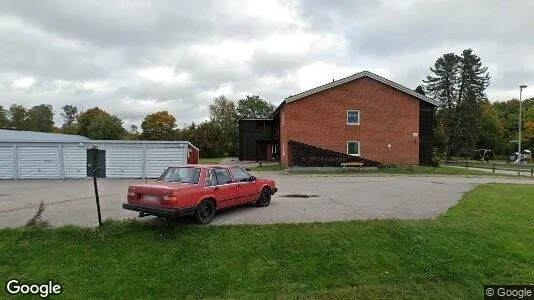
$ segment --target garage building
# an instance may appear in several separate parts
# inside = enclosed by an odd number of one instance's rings
[[[106,140],[91,140],[82,136],[35,132],[4,130],[0,129],[0,179],[39,179],[50,178],[57,179],[86,177],[86,149],[92,148],[95,144],[99,149],[106,150],[106,172],[108,178],[157,178],[168,165],[176,165],[190,163],[194,164],[198,163],[199,149],[187,141],[146,141]]]

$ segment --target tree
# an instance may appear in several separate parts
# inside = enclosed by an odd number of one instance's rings
[[[121,139],[126,132],[122,125],[122,121],[116,116],[112,115],[97,107],[96,107],[79,114],[77,119],[78,125],[78,134],[94,139],[108,140]]]
[[[479,121],[482,116],[481,104],[488,101],[484,90],[489,86],[490,81],[490,77],[487,71],[487,67],[483,67],[480,57],[472,53],[472,49],[467,49],[463,51],[461,58],[460,81],[458,90],[456,111],[457,117],[457,126],[452,137],[456,139],[454,144],[456,147],[452,149],[458,154],[466,156],[471,155],[476,148],[477,140],[477,135],[472,133],[479,131]]]
[[[445,134],[448,138],[447,155],[457,155],[468,156],[476,149],[478,135],[474,134],[479,130],[479,122],[482,115],[481,104],[487,102],[485,91],[490,82],[490,77],[480,58],[470,49],[465,49],[460,56],[453,53],[448,53],[439,58],[430,70],[434,74],[426,77],[424,88],[428,95],[440,101],[441,105],[438,110],[438,117],[441,118]]]
[[[224,96],[221,96],[214,99],[214,103],[209,106],[210,114],[210,122],[217,127],[221,134],[222,140],[219,146],[221,149],[223,154],[233,156],[237,155],[239,142],[238,137],[238,118],[235,103]]]
[[[446,149],[446,155],[449,155],[450,144],[450,139],[456,128],[456,97],[458,86],[458,73],[460,62],[460,57],[453,53],[448,53],[440,57],[430,69],[434,76],[427,75],[426,80],[423,80],[423,89],[426,94],[440,102],[440,107],[438,108],[436,116],[440,119],[441,124],[444,133],[447,138],[443,139],[446,143],[442,149]]]
[[[139,133],[138,132],[138,128],[137,125],[133,124],[131,125],[130,126],[130,131],[135,134]]]
[[[434,143],[433,143],[436,150],[436,154],[440,159],[444,159],[447,153],[448,137],[445,132],[445,130],[443,125],[443,121],[438,117],[435,118],[434,135]]]
[[[52,106],[45,104],[40,104],[42,105],[34,106],[27,111],[28,121],[28,129],[33,131],[44,132],[53,132],[54,123],[53,118],[54,115],[52,110]]]
[[[425,95],[425,92],[422,85],[419,85],[419,87],[418,85],[414,91],[422,95]]]
[[[523,125],[524,135],[525,138],[534,140],[534,107],[531,107],[525,112]]]
[[[239,100],[237,106],[237,114],[239,119],[269,118],[271,113],[274,111],[275,107],[273,104],[268,102],[261,98],[257,95],[247,95],[245,99]]]
[[[64,123],[62,127],[64,128],[72,126],[76,121],[77,117],[78,110],[77,107],[70,105],[66,105],[62,107],[63,113],[62,111],[61,115],[64,119]]]
[[[171,115],[166,111],[160,111],[155,113],[147,115],[144,119],[141,125],[142,130],[141,137],[142,139],[153,140],[171,140],[175,139],[175,135],[176,121],[175,117]]]
[[[224,155],[224,150],[219,146],[225,143],[222,131],[220,126],[211,121],[205,121],[199,124],[192,123],[181,130],[178,137],[183,140],[187,140],[199,148],[201,157],[220,157]]]
[[[0,106],[0,129],[4,128],[8,128],[10,123],[9,117],[9,113],[1,104]]]
[[[482,115],[480,120],[480,124],[477,136],[477,148],[482,149],[490,149],[497,153],[501,153],[505,150],[506,144],[505,139],[504,141],[503,127],[499,119],[496,110],[491,104],[487,103],[482,105]]]
[[[9,109],[10,122],[9,127],[13,128],[17,130],[28,130],[28,111],[21,105],[13,104]]]
[[[460,62],[461,58],[457,55],[453,53],[445,54],[436,61],[433,68],[431,66],[430,70],[435,76],[428,75],[424,81],[423,79],[424,89],[428,95],[441,102],[441,108],[454,108],[456,104],[456,98],[458,87],[459,78],[458,73],[460,66]]]

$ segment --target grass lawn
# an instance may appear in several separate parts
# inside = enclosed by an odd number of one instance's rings
[[[345,170],[323,171],[319,170],[310,171],[304,170],[292,171],[291,174],[333,174],[337,175],[342,174],[415,174],[428,175],[432,174],[439,175],[486,175],[507,176],[509,175],[495,174],[479,170],[475,170],[445,166],[438,167],[422,166],[397,166],[399,167],[387,168],[382,168],[370,170],[365,170],[361,172],[356,168],[349,168],[346,172]]]
[[[444,166],[437,167],[425,166],[409,166],[405,167],[384,168],[378,169],[377,173],[388,174],[427,174],[450,175],[491,175],[493,174],[484,171],[476,170],[467,170],[464,168],[459,168]]]
[[[224,158],[199,158],[199,164],[217,164],[221,162]]]
[[[100,229],[65,227],[53,229],[0,229],[0,279],[17,278],[27,282],[45,282],[50,278],[63,284],[63,296],[70,298],[186,298],[277,298],[281,299],[310,298],[334,299],[355,298],[415,298],[426,299],[483,298],[483,283],[533,283],[534,276],[534,186],[492,184],[479,187],[465,195],[459,204],[435,220],[403,221],[361,221],[283,225],[200,226],[174,227],[169,226],[151,227],[134,222],[108,222]]]
[[[280,164],[273,164],[269,165],[270,164],[259,167],[259,166],[257,167],[249,168],[250,171],[278,171],[285,170],[286,168],[286,167]]]

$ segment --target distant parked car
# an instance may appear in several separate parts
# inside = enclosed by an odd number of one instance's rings
[[[139,184],[128,186],[127,203],[123,203],[123,208],[128,210],[137,211],[141,217],[150,215],[168,218],[192,215],[197,223],[202,224],[211,223],[216,211],[235,206],[253,203],[260,207],[265,207],[269,205],[273,194],[277,192],[275,181],[267,179],[258,179],[239,166],[205,165],[188,165],[184,166],[170,166],[153,184]]]

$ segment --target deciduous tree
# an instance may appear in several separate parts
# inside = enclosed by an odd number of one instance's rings
[[[17,130],[27,130],[29,129],[28,118],[28,113],[27,109],[22,106],[23,105],[14,104],[10,106],[9,110],[10,122],[9,127],[10,127]]]
[[[94,139],[110,140],[117,139],[121,139],[124,135],[126,131],[122,126],[122,121],[116,116],[112,115],[97,107],[96,107],[79,114],[77,119],[78,125],[78,134]]]
[[[239,100],[237,104],[237,114],[239,119],[268,118],[275,108],[273,104],[268,102],[257,95],[247,95],[245,99]]]
[[[8,128],[10,124],[9,116],[9,112],[1,105],[0,106],[0,129],[4,128]]]
[[[54,115],[52,110],[52,106],[45,104],[40,104],[42,105],[34,106],[27,111],[28,121],[28,129],[33,131],[44,132],[53,132],[54,123],[53,118]]]
[[[61,114],[64,120],[63,128],[69,127],[73,125],[76,121],[78,113],[78,108],[72,105],[66,105],[62,107],[63,112]]]
[[[221,134],[222,140],[219,146],[224,154],[235,156],[238,154],[238,118],[235,103],[224,96],[221,96],[214,99],[214,103],[209,106],[210,114],[210,123],[218,127]]]
[[[142,139],[151,140],[175,140],[175,135],[176,121],[175,117],[170,114],[166,111],[160,111],[155,113],[147,115],[144,119],[141,125],[142,130],[141,137]]]

